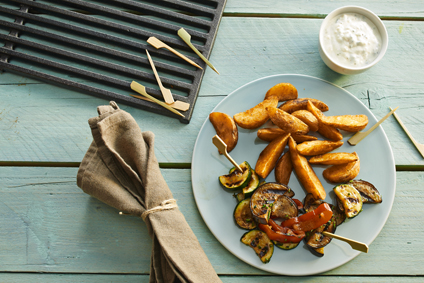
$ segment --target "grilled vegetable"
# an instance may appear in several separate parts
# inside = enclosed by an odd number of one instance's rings
[[[315,249],[314,248],[310,248],[308,245],[310,252],[311,250],[311,253],[318,257],[323,257],[324,255],[324,247]]]
[[[249,184],[251,177],[251,168],[248,162],[246,161],[239,165],[241,166],[242,172],[237,171],[239,170],[234,170],[234,168],[231,169],[229,174],[220,176],[219,179],[220,183],[226,188],[231,190],[235,190],[244,188],[245,187]]]
[[[304,208],[305,212],[309,212],[316,209],[319,205],[323,203],[323,201],[321,200],[316,200],[311,193],[308,193],[305,197],[303,205],[304,205]]]
[[[266,224],[271,214],[271,210],[274,203],[278,196],[283,195],[290,197],[294,196],[294,193],[287,185],[275,183],[265,183],[257,188],[255,192],[251,195],[250,208],[254,218],[258,223]]]
[[[337,226],[334,214],[333,215],[331,219],[331,220],[314,230],[309,234],[308,234],[306,242],[308,247],[314,250],[317,249],[325,247],[325,246],[331,242],[332,238],[327,236],[324,236],[322,232],[324,231],[332,233],[336,232],[335,231]]]
[[[262,262],[267,264],[270,260],[273,254],[274,249],[274,245],[269,238],[266,233],[259,230],[253,230],[245,233],[241,238],[241,242],[248,246],[250,246],[256,253],[259,257]]]
[[[362,210],[362,204],[363,204],[361,195],[358,190],[354,189],[356,188],[349,184],[343,184],[337,186],[333,188],[333,190],[343,206],[346,217],[351,218],[352,218],[358,215]]]
[[[298,243],[283,243],[276,241],[272,241],[276,247],[277,247],[284,250],[290,250],[295,248],[300,244]]]
[[[356,188],[360,193],[361,194],[363,203],[380,203],[382,202],[382,198],[379,192],[375,187],[375,186],[368,182],[363,180],[353,180],[349,182],[349,184]]]
[[[336,223],[336,226],[338,226],[342,224],[345,221],[346,217],[346,216],[343,210],[340,209],[339,206],[331,205],[331,208],[333,212],[333,217],[332,221],[334,219]]]
[[[272,223],[272,227],[268,225],[264,224],[259,224],[259,229],[265,232],[271,240],[273,240],[282,243],[286,242],[287,243],[297,243],[301,241],[305,236],[305,232],[301,231],[294,231],[286,227],[281,227],[271,220],[270,219],[270,223]]]
[[[291,218],[281,223],[281,226],[286,227],[293,227],[294,230],[299,231],[309,231],[317,228],[331,220],[333,213],[329,205],[324,202],[315,209],[300,216]]]
[[[245,199],[245,196],[243,192],[238,192],[240,193],[235,193],[233,196],[236,198],[237,202],[237,203]]]
[[[296,203],[290,198],[286,196],[282,195],[279,195],[275,200],[272,207],[271,212],[271,218],[282,218],[287,219],[298,216],[298,208]]]
[[[243,187],[243,192],[245,196],[246,197],[250,197],[257,188],[258,188],[259,184],[259,177],[253,169],[251,169],[252,173],[251,174],[251,179],[248,185],[244,188]]]
[[[236,222],[236,223],[240,228],[250,230],[254,229],[257,226],[255,221],[254,220],[249,206],[250,202],[250,197],[239,202],[236,207],[234,211],[234,218]]]

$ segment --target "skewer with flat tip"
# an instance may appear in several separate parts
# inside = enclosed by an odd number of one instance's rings
[[[157,49],[161,48],[165,48],[179,57],[192,65],[198,68],[202,69],[202,67],[197,64],[196,63],[177,51],[166,44],[160,40],[155,37],[151,37],[149,38],[148,38],[147,42]]]
[[[227,146],[223,140],[217,135],[215,135],[212,139],[213,144],[217,147],[220,152],[224,154],[227,159],[236,167],[239,172],[243,172],[243,170],[241,168],[228,153],[227,148]]]
[[[198,56],[210,67],[218,74],[220,74],[219,73],[211,63],[197,50],[191,42],[191,35],[186,31],[182,28],[179,31],[178,29],[178,34],[183,40]]]

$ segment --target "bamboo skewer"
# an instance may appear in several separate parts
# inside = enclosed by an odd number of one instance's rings
[[[189,63],[194,66],[201,69],[203,68],[197,64],[196,63],[180,53],[161,41],[155,37],[151,37],[146,41],[157,49],[161,48],[165,48],[176,55]]]
[[[394,108],[396,109],[391,109],[391,112],[390,112],[374,125],[368,130],[365,132],[358,132],[350,138],[347,142],[351,145],[356,145],[369,134],[374,130],[386,119],[398,109],[398,107]]]
[[[345,242],[349,244],[353,249],[366,253],[368,253],[369,249],[369,247],[365,244],[364,243],[349,239],[329,232],[323,231],[322,234],[326,236],[340,240]]]
[[[162,83],[156,69],[153,61],[148,51],[146,49],[146,53],[152,69],[163,96],[166,104],[167,104],[173,108],[178,109],[176,110],[186,111],[190,108],[190,104],[185,102],[179,101],[174,101],[174,99],[170,90],[170,89],[165,88]]]
[[[241,168],[231,157],[228,153],[227,150],[227,146],[223,140],[217,135],[215,135],[212,139],[213,144],[217,147],[220,152],[224,154],[227,159],[236,167],[239,172],[243,172]]]
[[[165,103],[161,101],[146,93],[145,87],[142,85],[134,81],[131,84],[131,89],[141,94],[145,97],[158,104],[170,111],[182,117],[184,117],[185,116]],[[137,97],[133,95],[132,95],[130,96]]]
[[[402,128],[413,143],[424,159],[424,144],[420,144],[415,140],[407,129],[402,122],[396,113],[394,113],[394,116],[396,120],[397,120],[401,127]]]
[[[178,34],[183,40],[198,56],[210,67],[218,74],[220,74],[219,73],[211,63],[197,50],[191,42],[191,35],[186,31],[182,28],[178,30]]]

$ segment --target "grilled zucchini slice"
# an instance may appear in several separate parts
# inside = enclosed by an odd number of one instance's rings
[[[273,240],[272,242],[273,242],[275,246],[281,249],[286,250],[290,250],[295,248],[300,244],[298,243],[283,243],[276,241]]]
[[[358,215],[362,210],[363,200],[362,202],[362,197],[358,190],[353,186],[349,184],[344,184],[334,187],[333,189],[340,202],[344,209],[347,218],[352,218]]]
[[[246,161],[239,165],[241,166],[242,172],[240,172],[234,168],[231,169],[229,174],[220,176],[219,179],[221,185],[228,189],[233,190],[243,189],[245,187],[249,184],[251,177],[252,171],[250,166],[248,162]]]
[[[239,202],[236,207],[233,214],[235,219],[236,223],[240,228],[250,230],[254,229],[257,225],[253,218],[253,216],[250,209],[250,197]]]
[[[245,198],[246,198],[250,197],[259,185],[259,177],[254,170],[255,169],[251,169],[251,178],[249,182],[246,187],[243,188],[243,193]],[[230,170],[230,173],[233,173],[234,169],[235,170],[237,169],[235,167]]]
[[[252,230],[245,233],[241,238],[241,242],[253,249],[263,263],[268,263],[272,257],[274,249],[274,245],[265,232],[258,230]]]

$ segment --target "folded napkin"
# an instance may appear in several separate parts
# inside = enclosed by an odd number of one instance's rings
[[[130,114],[122,110],[112,101],[109,106],[101,106],[97,108],[99,116],[89,119],[89,123],[93,137],[93,141],[82,161],[77,176],[77,184],[85,192],[119,210],[144,219],[153,242],[151,259],[150,282],[221,282],[184,217],[178,208],[177,204],[160,171],[158,163],[154,153],[154,134],[150,132],[142,132],[133,118]]]

